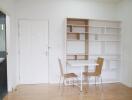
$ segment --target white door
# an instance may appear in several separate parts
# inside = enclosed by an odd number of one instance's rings
[[[19,31],[20,49],[19,63],[20,67],[20,83],[23,84],[35,84],[44,83],[48,83],[48,21],[44,20],[20,20],[19,23]]]

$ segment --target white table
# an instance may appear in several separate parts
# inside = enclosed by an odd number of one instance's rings
[[[82,87],[83,89],[82,85],[83,87],[83,74],[82,76],[83,70],[82,71],[83,67],[88,66],[95,66],[99,64],[95,63],[91,63],[90,61],[86,60],[72,60],[74,61],[70,60],[72,61],[67,61],[67,64],[71,66],[72,67],[80,67],[81,71],[81,85],[80,83],[81,87],[80,85],[80,91],[82,91]]]

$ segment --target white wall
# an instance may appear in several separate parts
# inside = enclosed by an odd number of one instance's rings
[[[58,69],[58,59],[57,61],[58,56],[63,56],[64,48],[64,34],[65,32],[64,27],[65,27],[64,23],[64,19],[68,17],[83,18],[102,19],[107,19],[111,20],[116,19],[116,14],[117,12],[115,10],[117,5],[110,3],[93,2],[90,0],[91,1],[83,0],[17,0],[15,6],[16,4],[16,16],[17,20],[21,18],[41,19],[48,19],[49,21],[49,37],[50,37],[49,41],[49,45],[51,46],[49,59],[50,59],[49,67],[50,71],[50,83],[57,82],[59,74]],[[17,69],[17,73],[19,74],[19,66]],[[17,76],[17,80],[18,82],[18,78]]]
[[[6,22],[9,24],[7,25],[8,27],[7,29],[9,30],[5,33],[7,33],[7,50],[8,54],[7,59],[7,63],[8,67],[7,65],[8,70],[7,68],[8,74],[8,90],[11,91],[14,86],[15,88],[16,78],[16,40],[14,26],[14,17],[15,19],[14,14],[14,4],[13,0],[0,0],[0,10],[5,13],[5,14],[9,16],[8,18],[10,18],[10,22]],[[10,26],[10,30],[9,28]]]
[[[14,5],[13,0],[0,0],[0,10],[6,13],[10,17],[11,29],[10,36],[8,39],[8,54],[9,52],[8,59],[8,78],[9,90],[11,90],[18,82],[19,74],[19,70],[17,62],[18,62],[17,56],[17,43],[18,41],[16,31],[18,31],[17,26],[17,20],[20,18],[44,19],[49,19],[50,23],[49,27],[50,27],[49,31],[50,39],[50,46],[52,47],[50,51],[50,82],[56,82],[58,78],[58,66],[57,57],[63,55],[64,47],[63,49],[64,39],[64,18],[69,17],[75,17],[101,19],[111,19],[109,20],[116,19],[120,19],[123,21],[122,28],[122,59],[121,78],[121,82],[122,82],[127,85],[132,87],[132,77],[131,79],[132,73],[132,66],[131,68],[132,63],[131,59],[132,57],[131,34],[132,30],[131,25],[132,27],[132,16],[131,11],[132,9],[131,4],[132,6],[132,1],[130,0],[124,0],[124,2],[122,2],[117,6],[116,4],[108,3],[95,2],[84,0],[32,0],[17,0]],[[117,16],[117,12],[119,12],[119,16]],[[14,8],[17,10],[15,11],[14,12]],[[16,12],[16,19],[15,16],[15,12]],[[17,65],[17,70],[16,67],[16,63]],[[17,83],[16,82],[16,77],[17,79]],[[118,11],[117,9],[118,6]]]
[[[132,12],[131,14],[132,6],[132,0],[125,0],[118,5],[118,9],[119,13],[118,18],[122,20],[122,60],[121,75],[121,82],[130,87],[132,87],[132,44],[131,46],[132,40]]]

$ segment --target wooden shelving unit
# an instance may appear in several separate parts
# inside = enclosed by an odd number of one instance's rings
[[[71,18],[67,18],[67,31],[66,38],[67,48],[71,48],[72,49],[67,49],[66,54],[67,61],[68,60],[87,60],[88,58],[88,35],[89,37],[88,32],[88,19],[83,19]],[[79,49],[75,47],[78,45],[78,46],[81,45],[81,47],[84,49],[80,51],[76,49]]]
[[[81,53],[83,54],[80,53],[76,54],[78,53],[74,54],[73,53],[71,54],[67,54],[67,60],[83,60],[87,58],[88,58],[88,54],[85,54]]]
[[[66,24],[66,60],[86,60],[90,58],[91,59],[95,59],[100,56],[105,58],[107,60],[105,63],[105,68],[109,70],[109,69],[114,68],[113,66],[115,66],[115,69],[120,65],[118,65],[120,62],[120,41],[121,33],[120,35],[121,27],[121,22],[119,21],[100,20],[87,19],[67,18],[66,21],[67,21]],[[115,65],[111,64],[112,61],[114,61]]]
[[[120,35],[121,27],[121,22],[119,21],[100,20],[89,20],[89,27],[90,25],[89,30],[89,58],[98,58],[96,57],[101,56],[105,58],[105,63],[104,67],[105,69],[111,71],[109,70],[113,70],[115,71],[119,68],[120,64],[120,41],[121,33]]]
[[[87,59],[94,61],[98,58],[96,57],[102,57],[105,59],[104,62],[103,71],[104,76],[109,76],[110,80],[118,80],[118,75],[120,67],[121,59],[120,43],[121,43],[120,39],[121,35],[120,33],[121,29],[121,22],[119,21],[101,20],[85,19],[71,18],[67,18],[66,21],[66,60],[89,60]],[[86,72],[88,69],[88,67],[86,65],[84,69]],[[67,66],[67,70],[70,68],[71,71],[71,67],[68,67]],[[75,73],[77,70],[78,69],[74,69]]]

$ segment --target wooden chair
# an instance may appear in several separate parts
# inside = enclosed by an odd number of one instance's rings
[[[102,78],[101,75],[103,63],[104,62],[104,58],[98,57],[97,62],[96,62],[98,65],[97,64],[94,72],[83,72],[84,77],[88,77],[88,78],[92,76],[96,77],[95,78],[95,86],[96,84],[96,78],[98,77],[99,78],[100,76],[101,80],[101,84],[103,88],[102,82]]]
[[[59,86],[60,88],[61,84],[60,86],[62,78],[63,80],[63,89],[65,85],[65,81],[68,79],[72,79],[73,80],[72,83],[73,87],[74,85],[74,80],[77,79],[78,76],[74,73],[64,73],[63,70],[63,66],[60,59],[58,59],[59,63],[60,71],[61,76],[60,74]]]

